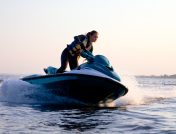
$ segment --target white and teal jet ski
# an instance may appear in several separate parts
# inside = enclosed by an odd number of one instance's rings
[[[96,55],[93,61],[87,61],[87,62],[80,65],[80,66],[73,70],[66,72],[57,74],[55,73],[57,69],[53,67],[49,67],[47,71],[49,72],[49,74],[43,75],[35,75],[29,76],[22,78],[22,80],[31,83],[31,84],[40,85],[48,89],[54,94],[60,96],[68,97],[80,101],[89,105],[97,105],[101,103],[104,103],[111,102],[122,96],[124,96],[128,91],[128,89],[120,82],[120,78],[114,70],[112,66],[110,65],[109,61],[105,56],[101,55]]]

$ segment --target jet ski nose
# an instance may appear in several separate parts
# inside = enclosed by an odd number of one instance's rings
[[[121,81],[120,77],[118,75],[114,70],[114,69],[107,58],[105,56],[101,55],[97,55],[96,54],[95,59],[96,64],[102,65],[98,67],[102,68],[101,69],[101,72],[118,81]],[[98,70],[100,71],[99,68]]]

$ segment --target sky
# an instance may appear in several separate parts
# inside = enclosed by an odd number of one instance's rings
[[[66,45],[72,43],[74,35],[85,34],[92,30],[98,31],[99,37],[96,43],[94,43],[94,55],[101,54],[107,57],[110,61],[117,73],[121,74],[148,75],[176,74],[176,64],[175,60],[176,54],[176,0],[90,0],[86,1],[82,0],[0,0],[0,73],[17,74],[38,74],[43,73],[43,68],[50,66],[60,67],[60,56]],[[78,61],[81,65],[82,60]]]

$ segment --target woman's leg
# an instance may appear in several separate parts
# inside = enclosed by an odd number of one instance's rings
[[[68,57],[70,57],[68,59],[70,68],[71,70],[76,68],[77,66],[78,68],[78,61],[77,57],[79,56],[73,56],[69,55]]]
[[[67,48],[65,48],[62,53],[61,56],[61,66],[57,71],[56,73],[63,73],[67,67],[68,63],[68,52]]]

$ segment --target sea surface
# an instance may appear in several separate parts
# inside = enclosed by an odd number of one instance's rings
[[[176,79],[172,78],[158,78],[146,77],[124,76],[121,77],[123,84],[128,87],[129,91],[127,95],[103,107],[79,107],[79,102],[67,98],[56,96],[40,88],[19,80],[20,75],[4,75],[0,75],[0,134],[13,134],[17,133],[24,134],[78,134],[80,133],[87,134],[127,134],[176,134]],[[77,107],[73,106],[77,103]]]

